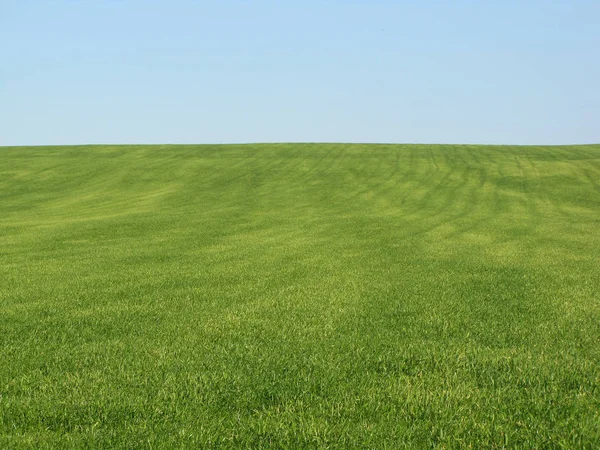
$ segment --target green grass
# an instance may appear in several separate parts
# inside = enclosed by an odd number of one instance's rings
[[[307,144],[212,146],[112,146],[0,148],[0,448],[261,448],[464,448],[597,448],[600,438],[600,146],[541,147]]]

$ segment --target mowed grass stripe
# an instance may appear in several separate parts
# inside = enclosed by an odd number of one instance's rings
[[[0,148],[0,377],[0,448],[187,448],[191,447],[454,448],[595,448],[600,440],[600,189],[600,145],[552,147],[329,144],[256,144],[244,145],[27,147]]]

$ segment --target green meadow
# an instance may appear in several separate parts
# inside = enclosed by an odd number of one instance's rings
[[[0,147],[0,448],[597,448],[600,444],[600,145],[539,147],[493,146],[313,144],[256,144],[248,145]]]

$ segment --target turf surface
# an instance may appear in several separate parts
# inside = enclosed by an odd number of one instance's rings
[[[311,144],[211,146],[120,146],[0,148],[0,448],[190,448],[197,447],[462,448],[595,448],[600,441],[600,146],[520,147]]]

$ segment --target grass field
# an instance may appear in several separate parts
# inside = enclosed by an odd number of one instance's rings
[[[547,147],[305,144],[210,146],[0,147],[0,448],[249,448],[464,448],[597,448],[600,442],[600,146]]]

